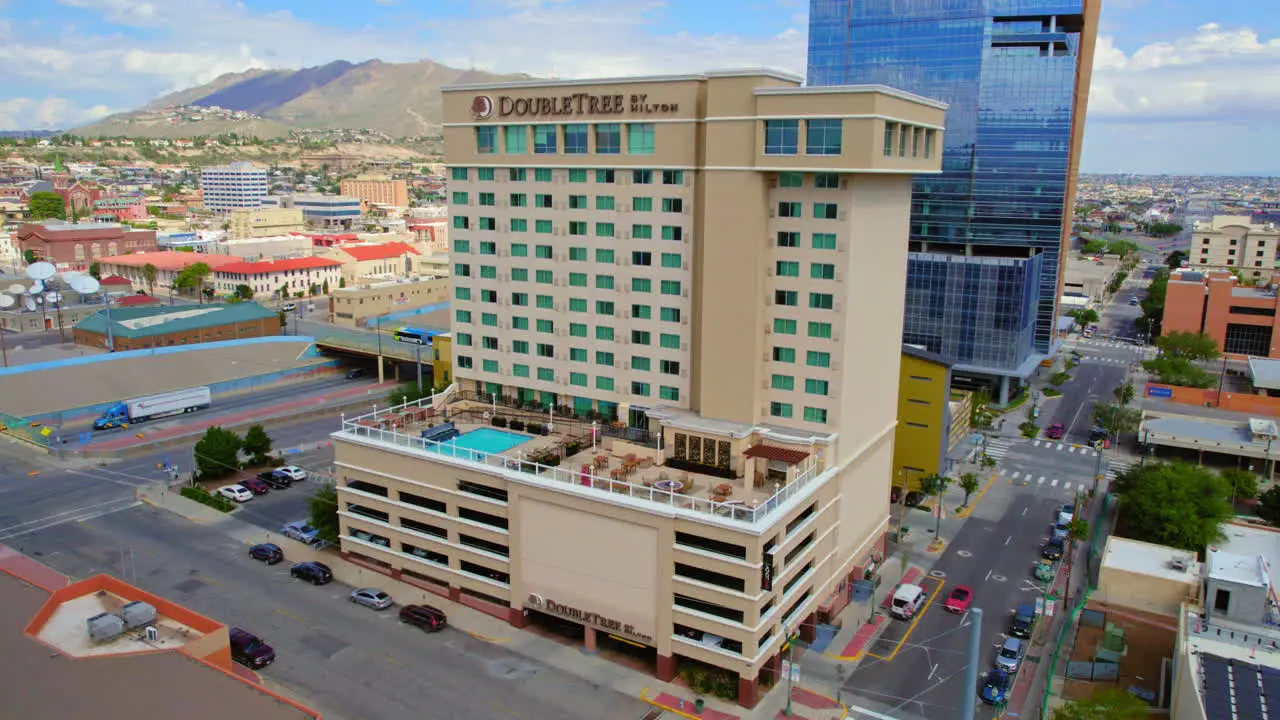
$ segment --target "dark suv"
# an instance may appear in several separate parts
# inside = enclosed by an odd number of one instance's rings
[[[407,605],[402,607],[399,613],[399,618],[402,623],[413,625],[425,631],[434,632],[441,630],[447,625],[447,617],[444,612],[431,606],[421,605]]]
[[[285,475],[278,475],[274,473],[274,469],[258,473],[256,479],[273,488],[280,489],[287,488],[292,485],[292,479]]]
[[[272,543],[263,543],[251,546],[248,552],[250,558],[263,562],[269,565],[274,565],[284,560],[282,549],[277,545]]]
[[[1055,539],[1051,539],[1043,546],[1042,555],[1044,559],[1057,561],[1062,559],[1064,552],[1064,544],[1061,540]]]
[[[322,585],[331,582],[333,578],[332,572],[328,566],[318,562],[302,562],[291,567],[290,572],[291,577],[309,581],[315,585]]]
[[[274,649],[256,636],[244,630],[232,627],[229,631],[229,641],[232,659],[236,662],[253,669],[261,669],[274,661],[275,655]]]
[[[1031,604],[1026,604],[1018,607],[1015,613],[1009,629],[1009,634],[1016,638],[1029,639],[1035,624],[1035,606]]]

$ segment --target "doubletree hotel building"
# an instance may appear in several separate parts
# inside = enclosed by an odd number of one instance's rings
[[[695,75],[446,87],[443,93],[452,234],[452,355],[455,383],[430,399],[346,420],[335,440],[343,553],[353,560],[510,620],[569,634],[589,651],[629,657],[669,680],[683,663],[702,663],[748,707],[778,674],[780,653],[789,636],[811,637],[818,622],[832,618],[874,574],[883,554],[888,518],[912,178],[939,171],[945,105],[884,86],[804,88],[799,78],[763,69]]]

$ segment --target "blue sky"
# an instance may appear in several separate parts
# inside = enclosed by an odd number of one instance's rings
[[[259,67],[302,67],[339,59],[401,62],[429,58],[446,64],[544,76],[576,77],[695,71],[720,67],[763,65],[803,73],[808,1],[799,0],[327,0],[0,0],[0,129],[69,127],[113,112],[133,109],[164,93],[204,83],[223,73]],[[1280,4],[1272,0],[1105,0],[1082,167],[1087,172],[1280,174],[1280,39]]]

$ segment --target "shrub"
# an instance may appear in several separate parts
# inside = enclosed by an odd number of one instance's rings
[[[1062,391],[1055,388],[1050,387],[1043,390],[1043,395],[1046,397],[1058,397],[1062,395]]]
[[[512,419],[509,423],[509,428],[514,431],[525,431],[525,422],[519,419]]]
[[[236,508],[236,504],[230,500],[219,495],[215,495],[200,487],[185,487],[180,490],[180,494],[184,497],[210,507],[221,512],[229,512]]]
[[[500,416],[494,416],[491,420],[492,425],[496,427],[503,428],[507,427],[508,423],[507,418]]]
[[[1070,380],[1070,375],[1066,372],[1059,372],[1053,374],[1050,378],[1050,383],[1056,386],[1061,386]]]

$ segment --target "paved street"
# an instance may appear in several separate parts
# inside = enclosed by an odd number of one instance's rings
[[[565,718],[640,718],[648,707],[637,698],[623,695],[509,650],[450,628],[432,636],[399,624],[394,611],[379,613],[348,603],[349,588],[336,583],[319,588],[289,579],[287,562],[270,568],[245,557],[245,547],[214,526],[198,525],[159,509],[144,505],[83,522],[58,525],[9,543],[63,572],[79,577],[99,572],[118,574],[146,589],[218,619],[260,634],[277,650],[278,660],[261,673],[268,686],[288,692],[333,719],[449,718],[495,720],[559,720]]]

